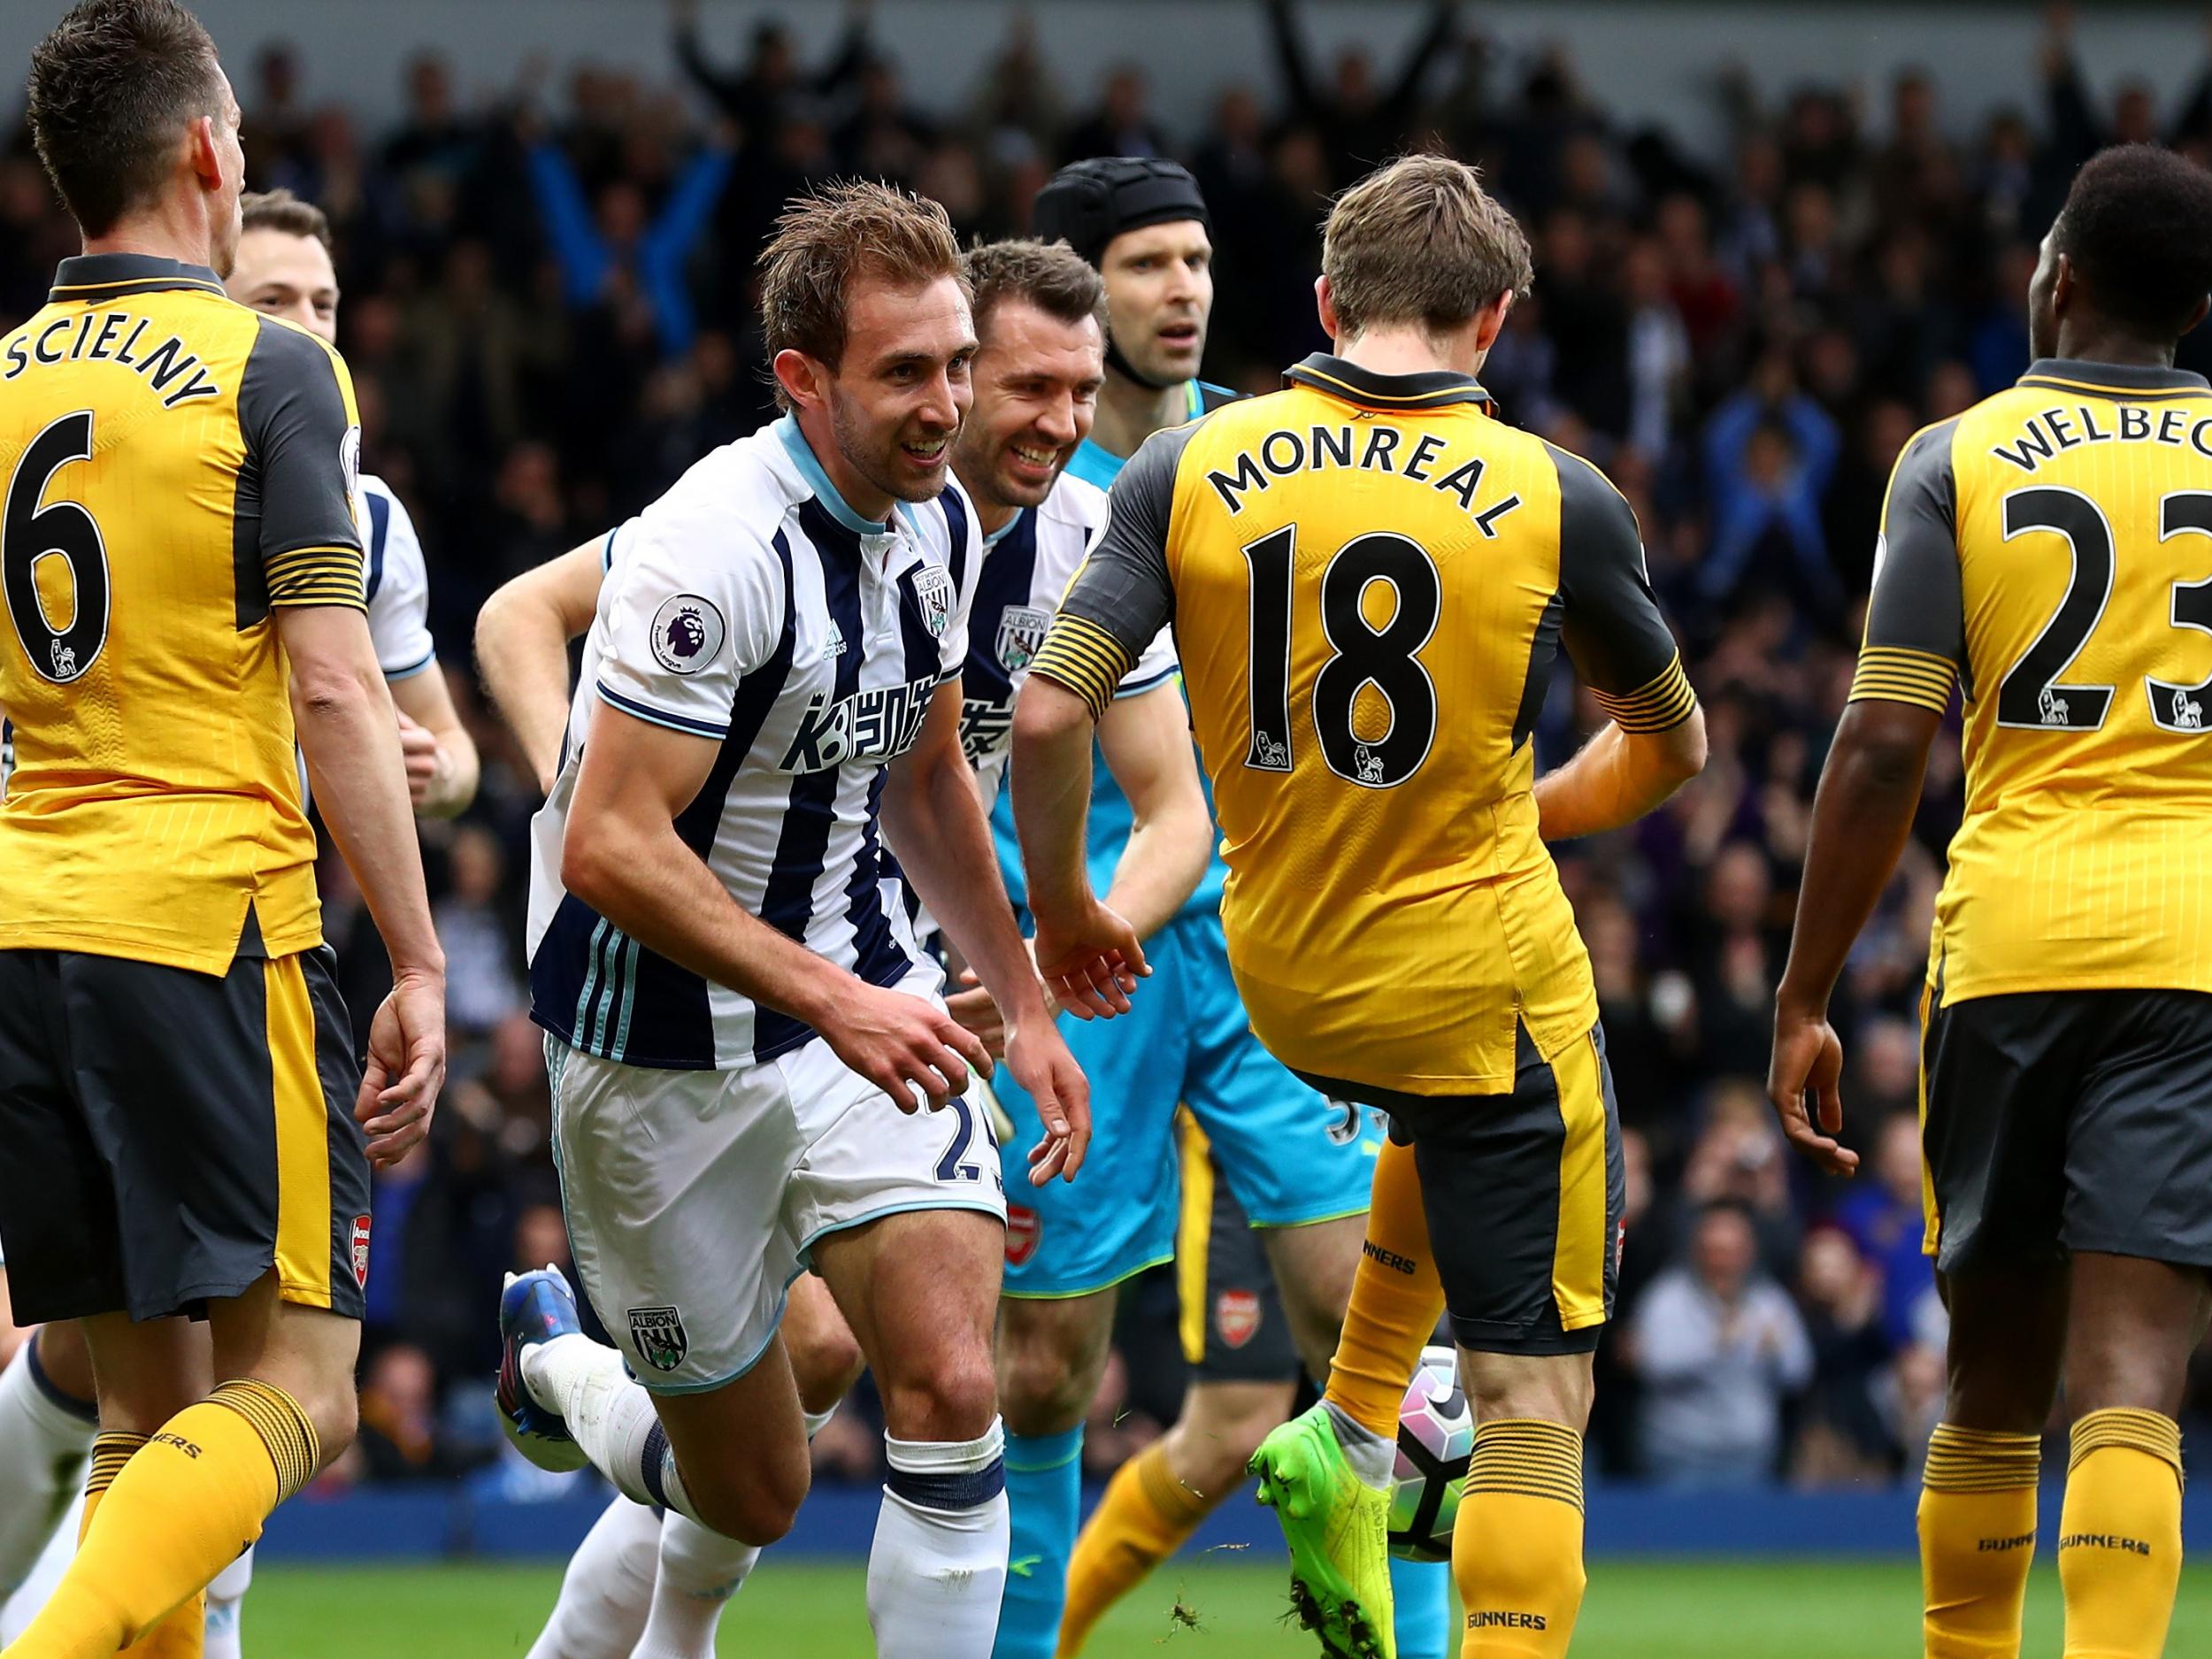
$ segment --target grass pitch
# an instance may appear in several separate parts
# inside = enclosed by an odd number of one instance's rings
[[[1911,1563],[1596,1563],[1573,1647],[1589,1659],[1908,1659],[1918,1654],[1918,1575]],[[526,1653],[558,1591],[558,1571],[541,1567],[442,1566],[289,1568],[260,1571],[245,1609],[245,1647],[255,1659],[499,1659]],[[1318,1652],[1310,1638],[1281,1623],[1285,1602],[1281,1566],[1202,1557],[1170,1563],[1121,1605],[1088,1646],[1086,1659],[1294,1659]],[[872,1659],[861,1564],[771,1558],[725,1617],[719,1653],[727,1659]],[[2212,1659],[2212,1568],[2185,1572],[2166,1659]],[[2027,1659],[2051,1659],[2060,1649],[2056,1572],[2043,1560],[2032,1580],[2025,1648]],[[1194,1628],[1176,1614],[1178,1605],[1198,1620]]]

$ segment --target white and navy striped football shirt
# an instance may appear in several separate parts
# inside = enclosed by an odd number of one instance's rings
[[[426,671],[435,661],[435,649],[428,625],[428,583],[426,557],[411,517],[383,480],[365,472],[359,474],[357,503],[362,525],[368,619],[380,665],[388,682],[406,679]]]
[[[1042,505],[1022,511],[985,539],[970,620],[961,727],[964,752],[977,773],[986,810],[991,816],[1002,879],[1010,895],[1025,892],[1024,874],[1009,802],[1002,797],[1009,760],[1014,703],[1059,601],[1107,521],[1108,493],[1064,472]],[[1118,698],[1169,685],[1179,671],[1171,629],[1164,629],[1118,688]],[[916,893],[901,880],[891,898],[904,910],[924,947],[941,956],[936,925]],[[1119,802],[1123,821],[1118,833],[1107,830],[1115,860],[1127,839],[1129,810],[1094,747],[1096,798],[1109,812]],[[1098,840],[1098,813],[1094,811],[1093,839]]]
[[[611,562],[588,638],[561,773],[534,823],[530,937],[533,1018],[572,1046],[607,1059],[659,1069],[735,1068],[771,1059],[813,1039],[810,1027],[655,956],[559,887],[565,821],[594,709],[603,702],[638,718],[716,741],[720,752],[698,796],[675,820],[678,833],[749,912],[869,983],[933,992],[942,975],[917,945],[902,907],[887,901],[878,813],[887,764],[910,747],[938,687],[960,676],[979,549],[972,511],[956,482],[933,503],[899,505],[887,525],[864,520],[841,500],[789,417],[709,455],[611,540]]]
[[[998,797],[1009,758],[1014,700],[1065,589],[1106,523],[1108,495],[1097,487],[1064,472],[1041,506],[1023,511],[987,539],[971,618],[969,647],[963,683],[962,736],[966,754],[979,775],[987,808]],[[1171,631],[1164,629],[1118,687],[1125,697],[1168,682],[1178,670]]]

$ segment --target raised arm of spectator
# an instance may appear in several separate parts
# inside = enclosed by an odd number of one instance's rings
[[[696,329],[687,273],[689,257],[706,228],[731,175],[735,151],[719,134],[685,167],[661,212],[643,237],[638,259],[640,281],[652,306],[664,355],[675,357],[688,349]]]
[[[1384,105],[1399,126],[1409,128],[1419,111],[1421,90],[1433,65],[1442,58],[1446,47],[1449,44],[1456,25],[1458,7],[1455,0],[1439,0],[1432,12],[1429,25],[1406,58],[1397,81]]]
[[[1720,407],[1706,428],[1706,468],[1712,506],[1712,543],[1697,577],[1699,592],[1714,600],[1732,593],[1769,523],[1779,517],[1806,576],[1818,591],[1834,587],[1834,572],[1827,563],[1827,534],[1821,525],[1821,503],[1844,442],[1824,409],[1803,394],[1793,394],[1774,405],[1755,391],[1740,391]],[[1794,450],[1789,477],[1777,496],[1755,486],[1745,466],[1753,437],[1770,411],[1779,419]]]
[[[1295,116],[1311,121],[1325,115],[1318,102],[1310,67],[1289,0],[1266,0],[1265,11],[1271,40],[1286,93]]]
[[[2212,141],[2212,60],[2208,60],[2194,83],[2188,96],[2169,127],[2166,141],[2170,146],[2177,148],[2188,143]],[[2212,45],[2212,21],[2208,21],[2208,43]]]
[[[695,0],[680,0],[673,10],[672,45],[679,65],[697,88],[712,99],[727,117],[742,124],[746,114],[742,77],[718,67],[706,58],[699,35]]]
[[[1801,394],[1785,404],[1781,417],[1796,449],[1795,464],[1780,511],[1798,564],[1812,591],[1823,595],[1825,603],[1839,604],[1844,597],[1829,557],[1822,508],[1842,446],[1837,426],[1815,399]]]
[[[1764,416],[1766,404],[1756,394],[1744,390],[1725,401],[1708,420],[1703,446],[1710,515],[1710,539],[1706,557],[1697,572],[1697,588],[1709,599],[1721,598],[1733,589],[1775,509],[1774,503],[1752,487],[1745,469],[1749,442]]]
[[[1810,499],[1816,512],[1832,479],[1841,450],[1841,435],[1835,422],[1814,397],[1801,394],[1786,400],[1781,411],[1782,422],[1791,434],[1797,450],[1798,470],[1794,482],[1797,491]]]
[[[530,144],[526,157],[530,180],[562,277],[564,298],[572,307],[582,308],[597,300],[611,267],[612,253],[598,233],[580,180],[566,154],[550,139]]]
[[[2053,6],[2042,56],[2051,125],[2051,149],[2055,165],[2067,174],[2101,147],[2103,126],[2093,108],[2073,50],[2070,6]]]
[[[1744,486],[1743,470],[1746,449],[1763,415],[1763,402],[1754,391],[1741,390],[1724,401],[1707,420],[1702,446],[1709,489],[1717,510],[1723,497],[1739,492]]]
[[[819,96],[832,96],[856,80],[870,58],[870,31],[872,7],[864,0],[854,0],[849,4],[847,25],[833,58],[811,77],[809,87]]]

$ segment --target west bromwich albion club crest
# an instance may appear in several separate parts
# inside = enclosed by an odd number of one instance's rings
[[[634,1344],[640,1357],[657,1371],[669,1372],[678,1369],[688,1354],[688,1340],[679,1310],[672,1306],[628,1310],[628,1319]]]
[[[1041,608],[1009,605],[1002,609],[995,646],[998,659],[1010,674],[1026,669],[1039,650],[1050,624],[1052,612]]]
[[[949,627],[955,595],[954,585],[949,575],[941,566],[926,564],[914,571],[913,592],[926,626],[933,636],[941,639]]]

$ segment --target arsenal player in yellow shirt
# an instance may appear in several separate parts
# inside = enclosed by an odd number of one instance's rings
[[[1475,372],[1531,271],[1521,230],[1459,162],[1417,156],[1382,170],[1344,195],[1329,219],[1318,302],[1335,349],[1293,367],[1284,392],[1229,405],[1149,439],[1114,483],[1110,526],[1071,587],[1017,707],[1013,787],[1043,971],[1116,929],[1085,881],[1081,847],[1092,720],[1142,646],[1171,620],[1230,869],[1222,918],[1239,988],[1262,1043],[1326,1094],[1387,1109],[1396,1127],[1378,1167],[1366,1250],[1322,1406],[1271,1435],[1253,1463],[1292,1543],[1296,1595],[1332,1654],[1391,1654],[1385,1496],[1401,1400],[1425,1338],[1448,1307],[1478,1425],[1473,1476],[1457,1527],[1455,1570],[1468,1612],[1467,1655],[1563,1654],[1581,1598],[1581,1448],[1595,1343],[1610,1309],[1621,1188],[1617,1123],[1588,963],[1545,842],[1624,824],[1655,805],[1702,764],[1703,721],[1647,580],[1633,513],[1588,464],[1494,419]],[[1563,647],[1613,721],[1573,763],[1537,781],[1530,732]]]
[[[220,285],[240,236],[238,108],[204,29],[172,0],[82,0],[34,51],[27,114],[39,156],[83,235],[83,256],[62,262],[49,303],[0,343],[1,706],[15,726],[16,764],[0,808],[0,1226],[18,1319],[81,1319],[94,1360],[101,1417],[79,1557],[9,1659],[89,1659],[119,1651],[197,1655],[200,1591],[354,1430],[354,1362],[370,1243],[369,1166],[420,1141],[443,1069],[443,963],[430,925],[395,718],[368,634],[352,489],[359,440],[345,367],[321,341],[230,302]],[[364,1079],[323,947],[296,733],[334,835],[368,899],[399,979],[374,1023]],[[185,1322],[204,1314],[212,1334],[213,1375]]]
[[[1839,1143],[1841,1048],[1825,1010],[1848,949],[1888,879],[1916,810],[1924,762],[1956,684],[1964,687],[1965,811],[1938,906],[1924,995],[1922,1107],[1927,1240],[1950,1313],[1948,1398],[1927,1458],[1919,1516],[1929,1659],[2016,1655],[2035,1534],[2039,1444],[2061,1382],[2075,1425],[2058,1547],[2069,1656],[2149,1659],[2162,1651],[2181,1562],[2179,1402],[2212,1302],[2212,386],[2173,367],[2177,340],[2203,319],[2212,282],[2212,174],[2161,149],[2108,149],[2083,167],[2047,240],[2028,294],[2034,363],[2016,385],[1920,434],[1901,456],[1889,490],[1859,672],[1820,785],[1791,959],[1779,990],[1770,1093],[1791,1139],[1831,1170],[1848,1172],[1857,1156]]]

